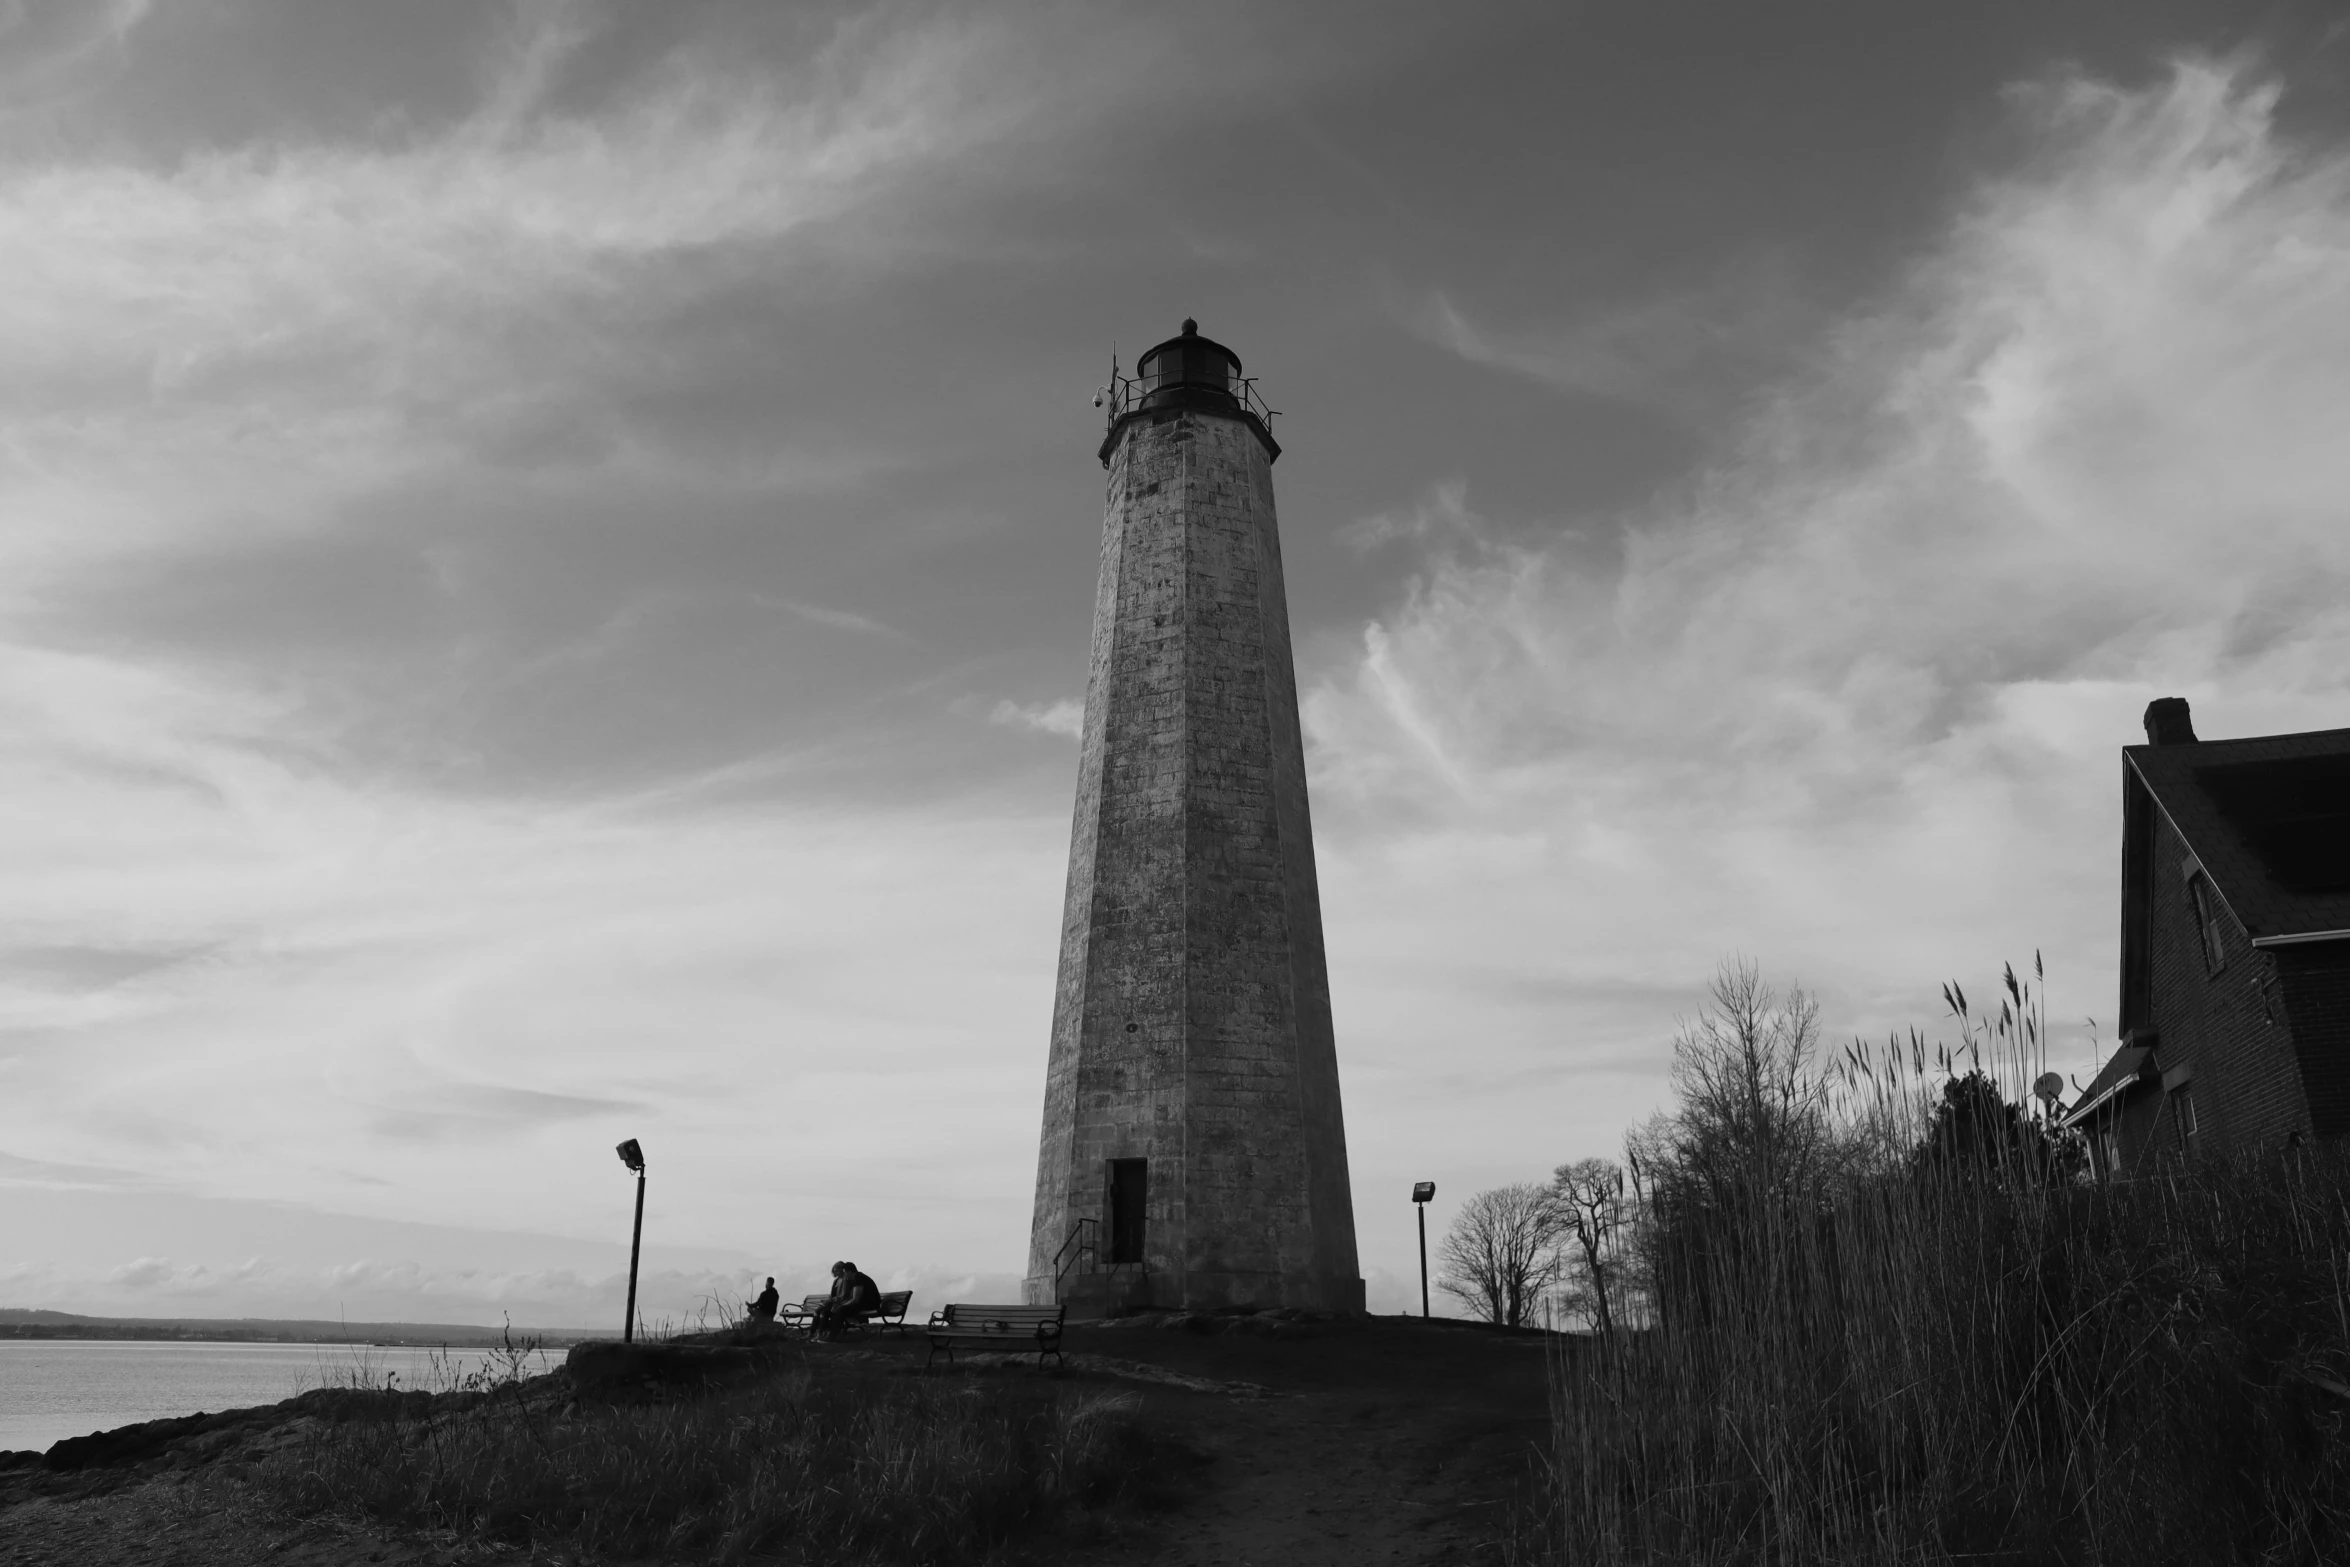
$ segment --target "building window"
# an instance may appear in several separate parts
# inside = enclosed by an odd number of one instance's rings
[[[2216,973],[2225,966],[2226,955],[2221,932],[2222,907],[2206,876],[2199,872],[2188,881],[2207,973]]]
[[[2199,1123],[2192,1089],[2182,1088],[2174,1091],[2172,1096],[2174,1113],[2183,1141],[2187,1146],[2192,1146],[2199,1131]]]

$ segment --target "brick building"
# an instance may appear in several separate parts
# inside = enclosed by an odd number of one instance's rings
[[[2197,740],[2185,700],[2165,697],[2146,709],[2147,743],[2123,751],[2123,857],[2121,883],[2120,1045],[2066,1118],[2087,1133],[2100,1171],[2124,1171],[2165,1155],[2240,1150],[2350,1132],[2350,729],[2227,740]]]

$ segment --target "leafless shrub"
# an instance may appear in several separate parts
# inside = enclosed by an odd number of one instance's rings
[[[1627,1266],[1624,1243],[1634,1212],[1623,1167],[1612,1160],[1592,1158],[1561,1165],[1554,1173],[1550,1192],[1560,1217],[1561,1255],[1557,1275],[1563,1284],[1562,1303],[1569,1312],[1586,1316],[1601,1335],[1612,1332],[1624,1297]]]
[[[1437,1254],[1444,1270],[1439,1286],[1491,1322],[1512,1327],[1526,1325],[1555,1276],[1558,1264],[1555,1243],[1563,1217],[1550,1189],[1532,1182],[1481,1191],[1464,1204],[1440,1243]]]
[[[1840,1172],[1850,1156],[1830,1111],[1830,1089],[1817,1068],[1818,1012],[1816,1001],[1798,985],[1780,992],[1764,981],[1756,964],[1738,959],[1718,969],[1706,1005],[1694,1019],[1684,1021],[1673,1043],[1671,1078],[1678,1102],[1663,1133],[1671,1169],[1696,1199],[1727,1208],[1755,1192],[1790,1193],[1822,1189]]]

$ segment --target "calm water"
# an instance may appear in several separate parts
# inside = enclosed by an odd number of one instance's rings
[[[59,1439],[151,1419],[277,1403],[311,1387],[349,1384],[357,1374],[379,1384],[394,1372],[403,1388],[441,1386],[429,1350],[367,1346],[0,1339],[0,1450],[45,1448]],[[463,1373],[482,1366],[482,1351],[447,1351],[443,1364]],[[535,1372],[560,1364],[561,1350],[529,1367]]]

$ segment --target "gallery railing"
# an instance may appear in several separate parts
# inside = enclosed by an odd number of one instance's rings
[[[1164,402],[1229,400],[1235,412],[1255,418],[1270,432],[1270,420],[1279,415],[1262,400],[1253,377],[1239,377],[1222,380],[1196,380],[1156,376],[1128,377],[1113,369],[1109,382],[1097,391],[1096,405],[1106,409],[1106,427],[1113,428],[1125,415],[1154,406],[1154,397]]]

